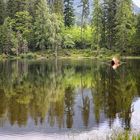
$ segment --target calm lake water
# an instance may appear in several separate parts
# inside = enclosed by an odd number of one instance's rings
[[[128,129],[132,131],[140,131],[140,60],[123,60],[126,62],[116,70],[114,70],[110,67],[109,63],[92,60],[61,60],[43,61],[43,60],[34,62],[25,60],[21,61],[12,61],[0,62],[0,140],[14,140],[31,139],[35,140],[62,139],[68,139],[67,135],[72,135],[80,139],[94,138],[95,134],[100,137],[115,128],[123,129]]]

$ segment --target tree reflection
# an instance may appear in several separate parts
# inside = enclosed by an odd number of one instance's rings
[[[119,71],[115,71],[111,69],[108,67],[101,67],[96,69],[98,70],[94,71],[93,70],[93,74],[95,79],[94,85],[92,89],[93,89],[92,96],[93,94],[94,111],[95,117],[98,125],[100,118],[100,112],[104,111],[105,114],[108,119],[109,117],[109,123],[110,127],[111,127],[117,114],[119,115],[119,117],[123,119],[122,124],[124,127],[124,128],[128,129],[132,126],[130,126],[131,116],[131,106],[136,93],[137,93],[136,89],[136,82],[134,78],[133,76],[132,78],[131,71],[128,69],[124,69],[127,67],[123,66]],[[106,69],[106,73],[104,70],[102,69]]]
[[[18,124],[19,127],[27,125],[28,121],[30,117],[34,120],[35,125],[47,123],[49,126],[53,127],[57,125],[60,128],[65,128],[63,127],[71,128],[75,127],[74,122],[76,111],[79,111],[78,105],[79,105],[78,101],[81,100],[80,109],[82,115],[78,114],[78,120],[81,116],[82,123],[87,129],[89,125],[89,121],[95,121],[99,126],[104,113],[105,119],[109,119],[109,124],[111,128],[117,115],[122,121],[122,126],[126,129],[131,128],[131,115],[133,110],[132,105],[134,97],[138,95],[139,88],[138,83],[140,83],[139,76],[140,76],[135,68],[136,63],[131,62],[126,65],[124,65],[115,71],[107,65],[95,62],[88,61],[58,61],[52,61],[44,62],[46,61],[36,62],[29,62],[25,61],[8,61],[0,63],[0,123],[2,120],[4,124],[7,117],[11,125]],[[92,112],[96,120],[90,120],[90,116]],[[91,95],[89,93],[85,92],[87,89],[91,91]],[[75,92],[79,88],[80,93]],[[90,95],[92,98],[90,101]]]
[[[74,103],[75,95],[73,89],[74,91],[73,87],[69,86],[65,89],[65,105],[66,119],[67,128],[72,128],[73,124],[74,109]]]
[[[84,124],[84,126],[88,127],[89,120],[90,108],[90,101],[88,95],[84,95],[84,90],[86,87],[85,80],[84,82],[82,78],[83,74],[83,71],[81,74],[81,89],[82,103],[81,109],[83,122]]]

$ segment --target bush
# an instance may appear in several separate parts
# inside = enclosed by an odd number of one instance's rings
[[[32,52],[28,53],[24,53],[20,54],[21,59],[22,58],[25,58],[30,59],[37,58],[37,55],[34,53],[30,53]]]
[[[81,39],[81,28],[77,26],[75,26],[73,27],[64,29],[63,32],[63,40],[64,40],[63,44],[64,44],[66,43],[72,45],[73,48],[75,45],[75,48],[89,48],[91,46],[92,40],[92,31],[90,26],[88,26],[84,29],[83,33],[83,37]],[[65,44],[64,46],[66,46]],[[68,46],[70,45],[66,45]]]

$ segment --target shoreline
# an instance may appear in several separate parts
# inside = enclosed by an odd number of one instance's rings
[[[9,55],[1,54],[0,57],[0,61],[7,60],[25,60],[23,59],[32,60],[47,60],[56,59],[56,58],[60,60],[63,59],[70,59],[75,60],[86,59],[90,59],[107,60],[111,59],[115,56],[117,56],[122,59],[140,59],[140,56],[124,55],[123,55],[118,52],[108,51],[102,51],[98,52],[96,51],[92,51],[89,49],[85,49],[81,50],[73,49],[67,50],[69,49],[65,50],[66,49],[62,50],[59,50],[57,58],[54,52],[49,50],[45,51],[30,52],[28,53],[20,54],[19,56]]]

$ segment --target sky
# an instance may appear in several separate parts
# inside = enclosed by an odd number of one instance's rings
[[[136,5],[140,7],[140,0],[133,0]]]

